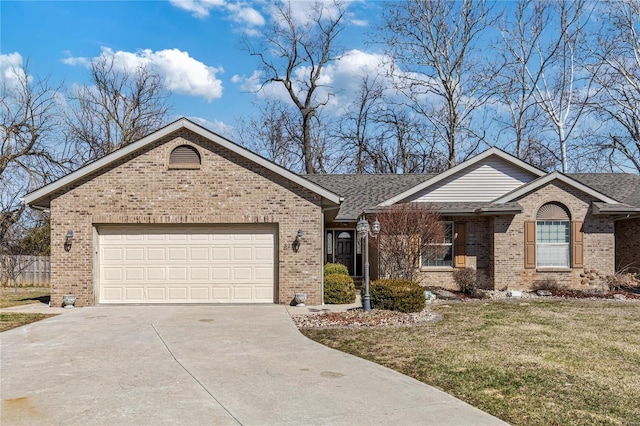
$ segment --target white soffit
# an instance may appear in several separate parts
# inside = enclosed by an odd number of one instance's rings
[[[542,176],[546,173],[538,169],[515,157],[508,154],[501,150],[494,147],[489,149],[478,155],[445,171],[422,183],[411,188],[406,191],[380,203],[378,207],[386,207],[394,204],[407,198],[417,194],[460,172],[472,167],[482,161],[492,156],[497,157],[508,163],[512,164],[529,172],[538,177]]]
[[[344,198],[333,193],[270,161],[196,124],[185,118],[182,118],[141,139],[71,173],[50,184],[23,196],[22,201],[27,204],[31,204],[48,196],[54,192],[90,174],[103,168],[125,156],[136,151],[153,142],[181,129],[187,129],[283,177],[311,191],[336,204],[340,204]]]
[[[620,202],[605,195],[557,171],[547,174],[547,175],[528,184],[524,185],[520,188],[504,196],[493,201],[493,203],[504,203],[509,202],[554,180],[558,180],[608,204],[620,204]]]

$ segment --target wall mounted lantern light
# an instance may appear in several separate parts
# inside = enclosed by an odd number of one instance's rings
[[[73,236],[74,234],[72,230],[69,230],[66,235],[64,243],[64,250],[68,252],[70,251],[72,244]]]
[[[303,235],[303,233],[301,229],[300,228],[297,232],[295,239],[292,245],[294,252],[297,252],[299,249],[302,241]]]

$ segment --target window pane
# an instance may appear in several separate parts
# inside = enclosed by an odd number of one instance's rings
[[[440,266],[449,267],[453,266],[453,239],[454,231],[453,222],[443,222],[445,233],[443,243],[430,245],[422,256],[422,266],[427,267],[438,267]]]
[[[327,232],[327,253],[328,255],[332,255],[333,253],[333,233],[334,232],[331,231]]]
[[[537,244],[537,267],[569,267],[570,255],[570,244]]]
[[[570,227],[570,222],[566,221],[537,221],[536,228],[536,235],[537,243],[569,243],[570,239],[570,235],[569,231]]]

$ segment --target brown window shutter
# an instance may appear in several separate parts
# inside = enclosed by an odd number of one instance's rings
[[[584,243],[583,222],[579,221],[573,221],[572,224],[571,240],[572,254],[572,268],[584,268]]]
[[[454,268],[462,268],[466,267],[466,224],[463,222],[454,222]]]
[[[536,269],[536,221],[525,221],[524,240],[525,238],[525,269]]]

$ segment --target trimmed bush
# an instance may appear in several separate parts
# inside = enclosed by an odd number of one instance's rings
[[[336,274],[349,276],[348,268],[344,265],[339,263],[328,263],[324,265],[324,275],[326,276]]]
[[[425,308],[426,302],[423,287],[416,282],[391,279],[382,279],[371,282],[370,286],[370,297],[372,308],[393,310],[407,313],[412,312],[420,312]]]
[[[335,274],[325,275],[324,282],[324,303],[329,304],[345,304],[354,303],[356,299],[356,291],[353,279],[348,275],[333,273]]]
[[[481,289],[485,290],[489,288],[489,279],[483,273],[478,273],[475,269],[468,267],[460,269],[454,269],[453,276],[454,280],[459,287],[461,292],[471,297],[478,298],[483,298],[484,294]]]

